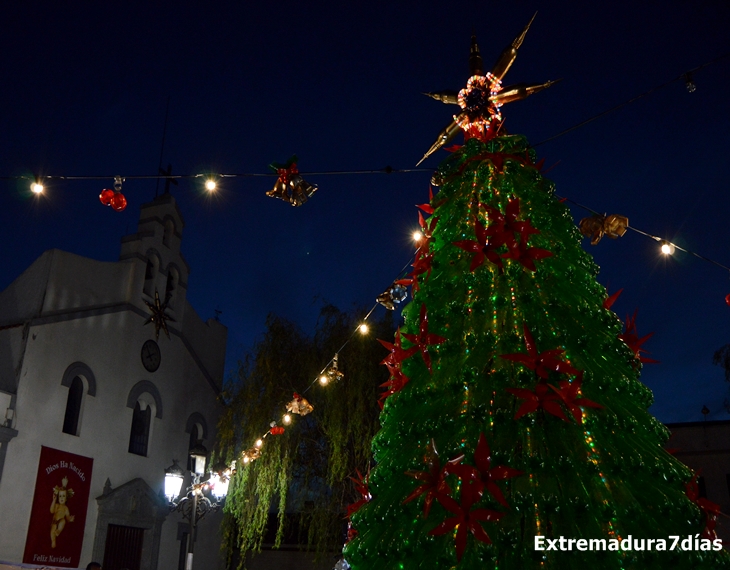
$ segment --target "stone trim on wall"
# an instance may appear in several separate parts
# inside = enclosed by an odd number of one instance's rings
[[[201,439],[207,439],[208,433],[207,423],[203,415],[198,412],[193,412],[189,417],[186,423],[185,433],[190,434],[195,424],[199,424],[202,428]]]
[[[95,397],[96,393],[96,382],[94,374],[88,366],[81,362],[75,362],[69,365],[63,375],[61,385],[70,389],[73,379],[78,376],[80,376],[86,380],[87,386],[87,394],[90,396]]]
[[[103,560],[108,526],[111,524],[145,529],[140,570],[157,570],[161,538],[162,525],[170,511],[166,500],[157,495],[143,479],[136,478],[113,490],[108,480],[101,496],[96,498],[98,511],[92,559]]]
[[[162,419],[163,415],[163,407],[161,395],[155,384],[147,380],[143,380],[136,383],[129,392],[127,403],[128,408],[134,409],[139,397],[144,393],[149,393],[155,400],[156,413],[155,417],[158,419]]]

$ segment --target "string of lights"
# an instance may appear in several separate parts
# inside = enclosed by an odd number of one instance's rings
[[[338,368],[338,355],[352,340],[358,332],[364,336],[370,331],[366,321],[381,302],[377,301],[372,307],[331,359],[325,365],[320,372],[303,392],[301,397],[295,393],[295,400],[287,405],[287,412],[282,417],[282,423],[289,426],[293,420],[292,413],[303,415],[312,411],[313,407],[302,396],[318,383],[324,386],[341,379],[343,375]],[[714,264],[730,273],[730,267],[674,243],[668,240],[631,226],[627,223],[624,228],[650,238],[660,244],[660,250],[662,254],[671,255],[677,250],[690,254],[704,261]],[[278,432],[272,431],[277,429],[276,422],[272,422],[271,427],[266,433],[257,439],[254,446],[242,454],[244,464],[248,463],[258,457],[265,438],[270,435]],[[593,214],[600,217],[605,215],[585,205],[566,197],[555,195],[559,200],[570,203]],[[413,262],[415,258],[415,253],[398,274],[402,276],[406,270]],[[413,238],[415,242],[419,242],[424,236],[421,231],[414,231]]]
[[[44,189],[43,181],[98,180],[143,180],[147,179],[164,180],[204,179],[205,190],[214,191],[217,187],[217,180],[227,178],[245,178],[276,177],[280,176],[277,172],[257,173],[213,173],[175,174],[162,171],[157,174],[125,175],[42,175],[30,176],[26,175],[8,176],[0,176],[0,180],[26,180],[31,181],[31,190],[37,194],[43,193]],[[588,124],[619,109],[666,87],[678,81],[684,80],[687,89],[690,93],[695,91],[694,74],[701,70],[722,60],[730,57],[730,51],[702,64],[640,94],[601,112],[533,145],[535,147],[545,144]],[[395,169],[389,166],[379,169],[353,170],[337,170],[301,172],[304,176],[383,174],[433,172],[432,168]]]
[[[647,237],[659,243],[661,253],[668,255],[672,255],[677,250],[687,253],[707,262],[715,265],[729,272],[730,274],[730,267],[708,257],[702,255],[696,252],[683,247],[669,240],[660,237],[627,224],[625,228]],[[566,197],[556,196],[562,201],[568,202],[597,216],[602,216],[602,214],[591,208]]]
[[[318,384],[324,387],[340,380],[345,376],[338,368],[339,353],[350,343],[357,333],[365,336],[370,332],[367,321],[377,307],[382,304],[379,300],[370,309],[350,335],[325,365],[320,372],[301,394],[294,394],[294,399],[286,405],[286,413],[282,414],[281,422],[286,426],[291,425],[294,415],[306,415],[313,411],[313,407],[303,396],[314,386]],[[276,422],[272,422],[269,429],[261,436],[257,438],[252,447],[245,450],[241,454],[243,463],[247,464],[259,457],[266,437],[283,433],[283,429]],[[392,282],[394,283],[403,275],[414,260],[415,253],[398,273],[398,278]],[[418,242],[423,236],[418,232],[414,232],[414,240]],[[396,299],[394,303],[398,304],[404,299]],[[236,465],[231,465],[228,469],[233,470]],[[419,238],[415,234],[419,234]]]

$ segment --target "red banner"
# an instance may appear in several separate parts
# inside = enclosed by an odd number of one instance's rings
[[[64,568],[79,568],[93,465],[93,459],[42,446],[28,531],[23,562],[28,564],[49,565]]]

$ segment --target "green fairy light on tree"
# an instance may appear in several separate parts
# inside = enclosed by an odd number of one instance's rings
[[[730,556],[714,538],[718,507],[699,496],[692,471],[663,449],[669,431],[647,412],[653,395],[638,379],[643,360],[634,319],[623,332],[621,320],[610,310],[606,290],[596,280],[598,267],[580,245],[581,236],[564,204],[555,198],[553,184],[540,175],[534,153],[524,137],[507,134],[502,127],[500,105],[523,98],[554,83],[502,87],[502,79],[511,66],[530,24],[502,54],[490,73],[484,73],[477,43],[472,39],[470,80],[463,91],[432,94],[440,101],[459,104],[461,110],[425,155],[425,159],[462,131],[467,140],[440,165],[433,179],[442,189],[422,210],[432,218],[420,221],[428,234],[418,251],[410,279],[414,299],[404,310],[405,322],[392,342],[382,342],[390,352],[383,362],[392,375],[382,399],[381,427],[372,444],[376,465],[359,484],[362,498],[352,506],[345,558],[354,570],[427,569],[523,570],[528,569],[730,569]],[[545,548],[562,537],[573,540],[572,551]]]

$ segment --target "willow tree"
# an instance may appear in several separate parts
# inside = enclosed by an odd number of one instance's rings
[[[328,304],[322,309],[314,334],[309,336],[293,323],[274,315],[268,317],[264,334],[240,364],[238,374],[228,382],[224,393],[225,411],[219,424],[216,457],[227,464],[236,459],[238,465],[227,496],[223,526],[224,546],[230,564],[239,559],[238,568],[243,567],[246,553],[261,551],[270,515],[276,513],[275,549],[280,546],[288,525],[299,526],[298,542],[317,554],[342,549],[346,506],[357,499],[350,477],[367,472],[371,457],[370,441],[378,428],[378,386],[387,380],[387,373],[379,363],[382,358],[382,348],[373,338],[392,334],[390,313],[379,320],[369,319],[371,333],[366,336],[353,333],[359,320],[357,312],[345,313]],[[296,393],[301,394],[313,405],[313,411],[305,416],[292,415],[292,424],[284,425],[285,406]],[[338,367],[345,377],[326,386],[312,383],[338,349]],[[241,455],[266,433],[272,431],[271,422],[284,429],[284,433],[265,437],[257,459],[243,464]]]

